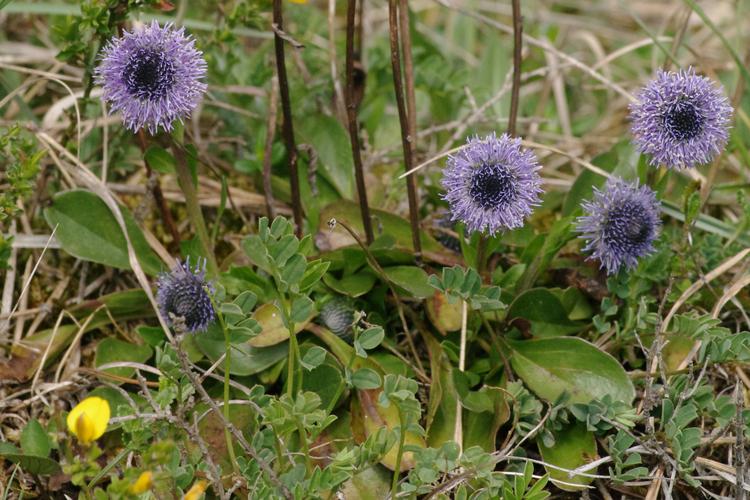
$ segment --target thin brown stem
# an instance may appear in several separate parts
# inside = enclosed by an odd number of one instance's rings
[[[356,14],[356,0],[349,0],[347,11],[346,65],[346,88],[345,92],[346,110],[349,133],[353,157],[357,191],[361,215],[367,243],[371,244],[374,238],[365,182],[359,138],[359,130],[356,105],[354,101],[354,46]]]
[[[262,164],[263,170],[263,188],[267,214],[270,220],[275,217],[274,200],[272,189],[271,176],[272,149],[275,136],[275,131],[277,120],[277,112],[278,98],[277,79],[273,78],[271,84],[271,88],[269,92],[269,101],[266,134],[266,139],[264,147],[264,155]]]
[[[394,297],[399,317],[408,343],[416,362],[415,371],[418,377],[425,383],[430,383],[429,377],[427,376],[413,340],[405,315],[401,299],[394,285],[370,251],[369,249],[349,226],[343,222],[333,219],[329,222],[329,226],[341,225],[355,240],[365,254],[365,256],[373,270],[380,276],[389,288]]]
[[[410,31],[409,13],[407,0],[400,0],[399,13],[401,52],[403,57],[405,92],[407,111],[406,115],[409,135],[409,143],[411,147],[411,151],[412,161],[415,157],[416,145],[417,139],[415,89],[412,52],[411,49],[412,45]]]
[[[516,125],[518,113],[521,78],[522,48],[522,40],[523,20],[521,14],[520,0],[512,0],[513,32],[514,37],[513,64],[513,72],[510,107],[507,131],[510,136],[516,136]]]
[[[408,116],[404,94],[404,84],[402,75],[399,36],[399,20],[397,0],[389,0],[389,17],[390,47],[393,77],[400,123],[405,169],[408,173],[413,167],[413,139],[410,135],[410,129],[409,120],[416,118]],[[410,220],[414,251],[417,261],[421,261],[422,250],[421,246],[416,181],[413,174],[409,174],[406,178]],[[413,69],[409,67],[404,71],[413,73]],[[411,51],[410,44],[404,51]]]
[[[282,132],[287,151],[287,158],[289,170],[292,202],[293,217],[295,224],[295,234],[302,238],[303,220],[297,162],[298,158],[298,152],[295,144],[290,97],[285,61],[284,38],[281,34],[283,31],[282,0],[273,0],[273,21],[276,64],[283,118]]]

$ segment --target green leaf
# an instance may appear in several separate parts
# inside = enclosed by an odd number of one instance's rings
[[[322,408],[334,408],[344,393],[345,383],[341,367],[334,357],[323,349],[324,355],[323,362],[306,374],[303,378],[302,390],[316,393],[321,398]],[[307,358],[308,352],[306,349],[320,349],[320,347],[307,344],[303,344],[300,348],[302,352],[303,359]]]
[[[326,359],[327,351],[319,346],[311,346],[305,353],[300,361],[301,365],[308,371],[312,370],[320,366]]]
[[[40,456],[28,455],[17,453],[6,452],[2,449],[0,449],[0,455],[11,462],[16,463],[25,471],[32,474],[43,475],[50,475],[55,474],[61,471],[60,465],[55,461],[49,458]]]
[[[219,309],[225,320],[228,324],[233,325],[241,321],[245,318],[242,308],[238,305],[234,303],[223,303],[219,305]]]
[[[21,433],[20,438],[21,449],[25,455],[33,455],[41,457],[48,457],[51,449],[51,442],[47,433],[39,422],[35,419],[31,419],[26,425]]]
[[[371,290],[376,281],[376,276],[370,272],[361,271],[354,274],[342,277],[342,279],[338,280],[330,274],[326,274],[323,278],[324,283],[334,290],[342,294],[352,297],[358,297],[365,294]]]
[[[573,216],[569,216],[558,219],[545,234],[538,237],[543,239],[543,243],[538,247],[529,245],[523,253],[522,259],[529,264],[524,273],[519,281],[519,290],[526,290],[536,281],[537,277],[546,271],[555,256],[562,247],[569,241],[575,237],[572,224],[573,220]],[[538,240],[535,238],[535,243],[539,244]]]
[[[302,141],[311,145],[317,154],[320,167],[320,172],[323,177],[334,186],[341,196],[349,199],[353,198],[353,160],[351,147],[348,134],[342,125],[335,118],[325,115],[314,115],[306,117],[300,121],[297,129]]]
[[[152,348],[148,345],[139,345],[123,341],[111,337],[103,339],[97,346],[95,354],[94,363],[95,367],[114,362],[131,362],[142,363],[149,359],[153,353]],[[135,368],[122,367],[118,368],[113,368],[102,370],[108,373],[121,377],[130,377],[135,373]]]
[[[148,148],[144,155],[144,159],[151,169],[162,174],[167,174],[174,173],[175,169],[175,158],[167,151],[159,146],[154,145]]]
[[[544,462],[547,472],[555,485],[560,488],[567,491],[577,491],[583,489],[593,481],[592,477],[577,475],[570,477],[569,473],[546,465],[549,464],[566,469],[572,470],[589,463],[597,458],[597,446],[593,432],[587,431],[585,423],[576,422],[558,431],[552,431],[556,443],[550,449],[544,445],[541,439],[537,439],[537,443]],[[557,480],[582,485],[579,487],[572,486],[565,484],[560,484]],[[596,474],[596,468],[586,471],[586,474]]]
[[[130,269],[126,240],[114,216],[104,202],[93,193],[83,190],[73,190],[54,195],[52,205],[43,211],[50,228],[58,227],[55,234],[63,249],[74,257],[122,269]],[[130,239],[139,262],[145,272],[151,275],[157,275],[162,268],[161,262],[152,251],[129,211],[125,207],[120,207]]]
[[[330,262],[324,261],[319,259],[308,263],[303,276],[299,284],[299,289],[301,293],[313,287],[324,276],[330,265]]]
[[[386,468],[376,464],[356,474],[343,484],[340,491],[342,498],[350,499],[369,500],[380,500],[388,497],[390,489],[390,476]]]
[[[379,374],[370,368],[361,368],[352,374],[352,383],[356,388],[361,390],[376,389],[381,386],[381,378]]]
[[[257,302],[257,295],[251,291],[246,290],[239,294],[233,301],[240,309],[242,313],[246,315],[251,313]]]
[[[291,257],[281,269],[280,276],[281,280],[288,286],[298,285],[303,276],[307,266],[306,259],[300,254],[295,254],[292,258]]]
[[[136,333],[149,345],[153,347],[159,346],[166,340],[166,336],[164,331],[161,326],[156,327],[152,326],[143,325],[139,325],[136,329]]]
[[[613,400],[631,403],[636,395],[633,385],[625,371],[616,359],[580,338],[562,337],[551,338],[520,341],[508,341],[507,345],[511,348],[510,359],[514,371],[532,391],[540,397],[549,401],[556,401],[564,391],[570,395],[570,403],[588,403],[592,400],[609,395]]]
[[[284,358],[288,355],[288,346],[286,341],[267,347],[253,347],[246,343],[231,346],[231,356],[229,372],[234,375],[242,376],[253,375],[265,370]],[[195,341],[200,350],[213,362],[217,361],[226,352],[225,340],[221,328],[214,324],[204,333],[195,336]]]
[[[434,289],[428,282],[428,274],[422,269],[415,266],[395,266],[384,268],[383,270],[388,279],[400,288],[406,291],[413,296],[420,298],[426,298],[434,295]]]
[[[255,265],[256,265],[265,272],[270,274],[272,271],[269,259],[269,254],[265,244],[259,235],[250,235],[243,241],[242,246],[245,253]]]
[[[511,303],[508,312],[508,320],[523,318],[531,323],[531,332],[534,336],[545,337],[569,335],[581,329],[582,325],[569,319],[567,311],[558,297],[545,288],[535,288],[522,293]]]
[[[292,303],[290,313],[290,319],[295,324],[301,324],[307,321],[313,313],[314,309],[314,304],[310,298],[306,296],[299,296]]]
[[[366,330],[359,335],[358,341],[363,348],[367,350],[373,349],[378,346],[383,341],[384,335],[384,331],[382,327],[376,326],[375,327],[371,327]]]

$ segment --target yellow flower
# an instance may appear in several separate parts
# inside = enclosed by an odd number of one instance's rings
[[[189,491],[184,495],[184,500],[198,500],[202,496],[205,491],[207,487],[207,482],[204,480],[197,480],[193,485]]]
[[[307,3],[307,0],[289,0],[292,1],[293,3],[302,4]]]
[[[130,493],[137,495],[145,492],[151,489],[153,482],[153,475],[151,471],[148,471],[141,473],[137,480],[131,485],[129,489]]]
[[[107,401],[98,397],[90,397],[85,399],[72,409],[67,418],[67,425],[70,432],[75,435],[81,444],[87,445],[102,436],[106,430],[110,415],[110,408]]]

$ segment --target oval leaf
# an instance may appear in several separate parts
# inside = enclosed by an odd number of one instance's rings
[[[114,362],[130,362],[143,363],[151,357],[153,351],[149,345],[139,345],[112,338],[106,338],[97,345],[94,362],[96,367]],[[121,377],[131,377],[136,369],[133,368],[121,367],[103,370],[109,373]]]
[[[32,419],[27,424],[21,433],[20,438],[21,448],[26,455],[33,455],[42,457],[46,457],[49,455],[51,448],[50,438],[40,423],[36,419]]]
[[[531,390],[544,399],[554,402],[565,390],[571,397],[571,402],[585,404],[594,399],[609,395],[615,400],[631,403],[636,395],[633,385],[625,371],[615,358],[580,338],[568,337],[554,338],[507,342],[511,349],[511,364],[515,372]]]
[[[586,429],[585,423],[576,422],[558,431],[553,431],[555,442],[554,447],[548,448],[542,443],[541,439],[537,440],[540,452],[545,463],[545,467],[553,482],[558,487],[567,491],[575,491],[585,489],[585,485],[589,484],[593,481],[592,477],[577,475],[571,476],[569,472],[546,466],[548,464],[565,469],[572,470],[594,461],[597,457],[597,448],[594,434]],[[596,474],[596,468],[586,471],[586,474]],[[569,484],[561,484],[560,481]],[[578,487],[571,484],[578,484]]]
[[[395,266],[382,269],[388,278],[398,287],[406,291],[413,296],[420,298],[426,298],[434,295],[434,289],[428,284],[428,276],[426,272],[420,268],[415,266]]]
[[[517,296],[510,306],[507,318],[512,319],[521,318],[529,321],[532,335],[540,337],[546,337],[567,335],[580,330],[582,326],[581,324],[570,320],[567,311],[558,297],[545,288],[536,288],[524,292]]]
[[[93,193],[83,190],[73,190],[58,194],[53,199],[53,204],[44,211],[44,216],[51,228],[58,227],[55,234],[63,249],[74,257],[122,269],[130,269],[126,240],[114,216],[104,202]],[[129,211],[121,206],[121,210],[130,239],[139,262],[146,273],[156,276],[162,268],[162,264],[153,252]]]

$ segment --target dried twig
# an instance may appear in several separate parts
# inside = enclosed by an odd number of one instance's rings
[[[404,92],[404,84],[402,76],[399,34],[399,17],[397,0],[389,0],[389,14],[390,48],[393,77],[400,124],[405,169],[407,172],[412,170],[413,162],[413,139],[409,132],[415,127],[410,124],[410,120],[415,120],[415,116],[408,116]],[[416,178],[409,173],[406,178],[411,230],[415,257],[420,262],[422,252],[420,235]],[[413,68],[409,65],[404,68],[405,73],[413,73]],[[403,46],[404,52],[411,51],[411,46]],[[403,1],[402,9],[406,7]]]
[[[374,238],[365,182],[359,138],[359,130],[356,105],[354,101],[354,49],[356,0],[349,0],[347,11],[346,65],[346,89],[345,93],[346,111],[350,140],[353,156],[357,192],[361,215],[367,244],[371,244]]]
[[[284,40],[289,38],[283,35],[282,0],[273,0],[273,22],[276,63],[283,117],[282,132],[287,151],[287,159],[289,170],[293,212],[293,216],[295,224],[295,234],[301,239],[303,228],[303,220],[297,162],[298,158],[298,153],[295,142],[288,80],[285,59]]]

